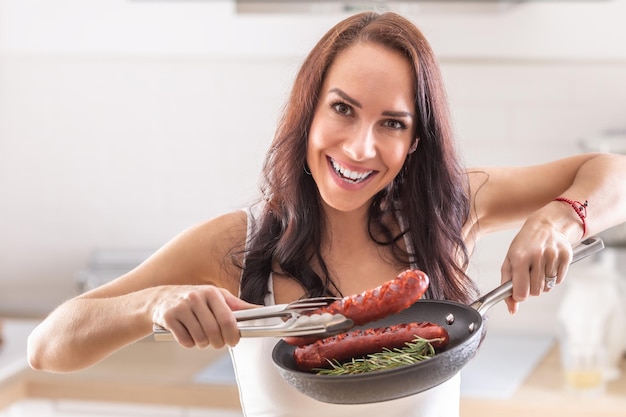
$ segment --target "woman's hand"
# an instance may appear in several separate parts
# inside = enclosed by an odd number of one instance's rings
[[[513,240],[507,253],[501,269],[501,283],[513,280],[513,295],[505,300],[511,315],[518,311],[519,303],[531,296],[537,296],[545,291],[549,291],[553,286],[562,282],[567,272],[572,259],[572,247],[566,235],[549,224],[529,219]]]
[[[474,232],[481,235],[509,228],[523,226],[511,244],[501,269],[502,282],[513,280],[513,296],[506,301],[511,314],[517,311],[518,303],[533,295],[537,295],[548,289],[544,279],[555,277],[555,284],[562,282],[572,258],[572,245],[586,236],[590,236],[626,221],[626,155],[596,153],[592,154],[581,154],[539,165],[523,167],[495,167],[469,170],[474,214],[466,224],[465,231],[471,246]],[[562,201],[555,201],[559,196],[575,201],[588,202],[583,220],[571,205]]]
[[[155,305],[152,314],[153,322],[169,330],[180,345],[189,348],[196,346],[202,348],[210,346],[214,348],[221,348],[226,345],[235,346],[239,341],[240,337],[233,311],[258,307],[257,305],[248,303],[234,296],[227,290],[210,285],[187,285],[183,286],[164,286],[160,292],[159,299]]]

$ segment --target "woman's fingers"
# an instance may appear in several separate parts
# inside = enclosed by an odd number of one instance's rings
[[[226,345],[233,346],[238,343],[240,336],[233,310],[256,307],[256,305],[245,302],[239,299],[226,290],[212,286],[174,286],[169,288],[169,293],[162,298],[158,306],[153,314],[154,322],[160,324],[171,332],[178,343],[185,347],[195,347],[204,348],[209,346],[220,349]]]
[[[513,280],[513,273],[511,264],[508,256],[507,255],[501,268],[501,284]],[[510,314],[514,314],[518,311],[519,303],[514,297],[515,292],[515,288],[513,288],[513,294],[505,299],[505,303]],[[512,281],[515,287],[515,280]]]
[[[559,263],[557,269],[557,284],[559,284],[564,280],[567,275],[568,270],[572,263],[573,257],[573,250],[572,246],[567,242],[563,247],[559,254]]]
[[[519,240],[515,239],[508,251],[501,269],[501,282],[513,280],[513,294],[506,301],[510,313],[514,314],[519,309],[519,303],[524,301],[531,296],[537,296],[544,292],[550,291],[556,285],[562,282],[567,272],[571,258],[571,247],[565,239],[551,235],[541,239]]]
[[[226,345],[233,346],[239,341],[240,336],[236,320],[225,298],[226,294],[216,287],[211,287],[206,289],[205,294],[207,301],[196,313],[197,318],[201,324],[205,334],[209,336],[210,345],[215,348],[221,348]]]
[[[216,309],[219,304],[224,304],[223,299],[215,287],[203,288],[200,291],[189,293],[190,304],[194,317],[191,324],[193,328],[194,332],[190,332],[196,344],[200,348],[204,348],[210,346],[217,348],[223,347],[224,345],[220,324],[215,316],[211,306]]]
[[[197,345],[197,340],[201,330],[200,326],[191,310],[179,310],[181,311],[168,310],[163,316],[162,320],[158,321],[158,324],[169,330],[180,345],[189,348],[191,348]]]
[[[569,268],[572,258],[572,250],[571,246],[568,242],[556,240],[553,247],[546,251],[546,256],[544,256],[544,277],[543,282],[544,286],[543,290],[547,292],[563,281]]]
[[[556,285],[558,273],[558,260],[559,258],[558,249],[555,245],[551,245],[544,248],[536,270],[536,275],[534,283],[535,286],[531,292],[531,294],[537,296],[544,291],[548,291]]]

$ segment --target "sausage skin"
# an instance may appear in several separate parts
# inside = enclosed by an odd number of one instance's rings
[[[429,285],[429,278],[422,270],[410,269],[401,273],[395,278],[377,287],[358,294],[344,297],[308,314],[316,314],[328,313],[333,314],[341,314],[354,321],[357,327],[386,317],[399,312],[409,307],[422,297]],[[282,338],[287,343],[296,346],[313,343],[320,338],[313,337],[294,337]]]
[[[411,342],[417,336],[429,340],[434,349],[441,349],[449,343],[449,335],[445,328],[431,322],[412,322],[385,327],[356,330],[319,340],[314,343],[297,347],[294,351],[294,359],[300,370],[309,371],[315,368],[329,368],[329,360],[335,360],[341,362],[354,358],[381,351],[385,348],[391,349],[403,347],[407,342]]]

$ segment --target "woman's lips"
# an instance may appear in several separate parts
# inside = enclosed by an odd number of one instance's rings
[[[335,160],[329,157],[328,156],[329,165],[335,175],[335,177],[348,184],[355,185],[360,184],[364,182],[373,176],[377,172],[374,170],[356,170],[346,167]]]

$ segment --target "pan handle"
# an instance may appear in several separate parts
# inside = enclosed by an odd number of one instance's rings
[[[513,289],[513,285],[512,281],[508,281],[473,302],[470,306],[478,311],[483,316],[494,305],[508,297],[512,294]],[[573,257],[571,263],[574,263],[595,253],[604,248],[604,243],[600,238],[592,236],[581,242],[575,247],[573,249]]]

